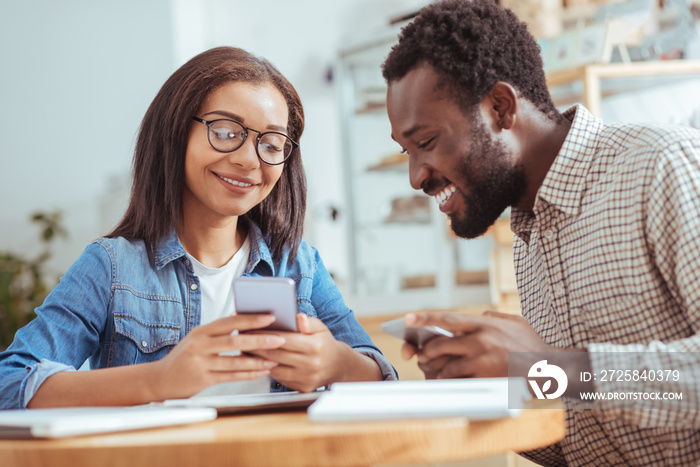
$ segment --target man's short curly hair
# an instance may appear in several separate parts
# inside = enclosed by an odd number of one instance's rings
[[[424,7],[412,22],[402,29],[398,43],[392,49],[382,67],[383,76],[388,83],[399,80],[418,65],[428,63],[446,81],[450,91],[459,103],[465,106],[465,113],[471,113],[498,81],[504,81],[513,86],[522,96],[530,101],[551,118],[556,118],[559,114],[552,101],[546,83],[539,46],[524,24],[510,11],[498,6],[494,0],[443,0]]]

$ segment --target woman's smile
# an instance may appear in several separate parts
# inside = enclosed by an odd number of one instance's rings
[[[258,183],[253,180],[247,178],[239,177],[232,175],[224,175],[214,172],[212,172],[220,182],[222,182],[225,188],[230,191],[237,194],[247,194],[254,190],[257,187]]]

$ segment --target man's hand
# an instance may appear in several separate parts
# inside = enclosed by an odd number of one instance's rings
[[[450,312],[428,313],[423,312],[409,313],[405,316],[406,325],[413,327],[436,325],[454,333],[454,337],[438,337],[430,340],[420,350],[408,343],[404,343],[402,349],[402,357],[409,360],[413,355],[417,355],[418,364],[427,379],[477,377],[501,377],[508,376],[508,352],[555,352],[560,350],[546,344],[526,321],[519,316],[492,311],[488,311],[480,316],[467,315]]]

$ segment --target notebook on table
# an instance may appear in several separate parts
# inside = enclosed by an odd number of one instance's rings
[[[336,383],[308,409],[309,419],[317,422],[336,421],[388,420],[447,417],[465,417],[471,420],[489,420],[517,416],[523,404],[522,401],[530,398],[524,379],[518,378],[480,378],[472,379],[430,380]],[[521,401],[511,407],[513,400]]]
[[[219,414],[286,411],[297,410],[304,410],[320,397],[324,391],[316,391],[311,393],[288,392],[257,394],[235,395],[199,396],[190,398],[165,400],[162,405],[166,407],[208,407],[216,409]]]
[[[130,407],[90,407],[12,410],[0,411],[0,438],[59,438],[148,428],[169,426],[211,420],[216,418],[217,412],[213,408],[199,407],[185,408],[157,407],[149,405]]]

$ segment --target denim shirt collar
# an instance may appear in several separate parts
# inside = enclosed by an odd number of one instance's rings
[[[259,227],[255,222],[248,220],[246,221],[239,218],[239,222],[243,222],[247,226],[251,244],[251,253],[249,262],[244,274],[247,275],[253,272],[261,263],[267,265],[272,275],[274,275],[275,267],[269,248]],[[158,247],[154,249],[154,265],[157,271],[165,267],[169,263],[186,255],[186,253],[175,230],[173,230],[159,242]]]
[[[156,270],[161,270],[172,261],[185,256],[186,252],[182,246],[175,230],[172,230],[160,241],[156,248],[153,249],[154,253],[153,261]]]

